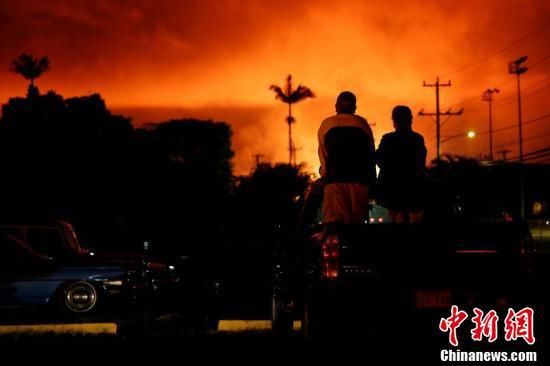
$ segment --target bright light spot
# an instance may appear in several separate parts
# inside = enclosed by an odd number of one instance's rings
[[[475,137],[476,136],[476,132],[474,131],[468,131],[467,136],[467,137],[471,139]]]

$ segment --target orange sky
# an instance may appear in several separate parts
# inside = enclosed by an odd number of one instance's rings
[[[26,93],[26,81],[7,71],[10,60],[22,52],[50,56],[52,69],[36,82],[42,91],[52,89],[66,96],[101,92],[112,110],[132,116],[135,124],[187,116],[228,121],[234,127],[235,173],[246,173],[253,164],[252,154],[261,153],[271,162],[287,160],[285,109],[268,88],[271,83],[281,84],[290,72],[296,81],[312,88],[318,97],[299,104],[294,110],[297,123],[294,129],[299,161],[304,161],[312,172],[317,169],[316,130],[321,120],[332,113],[335,96],[343,89],[353,90],[358,96],[358,112],[377,125],[374,129],[376,140],[391,129],[390,112],[394,104],[408,104],[417,112],[422,108],[434,110],[434,89],[422,87],[422,81],[433,82],[438,74],[445,81],[451,79],[453,86],[442,90],[441,107],[466,108],[463,116],[450,118],[443,126],[443,136],[460,134],[470,129],[487,130],[487,111],[479,96],[482,90],[497,86],[501,89],[494,112],[496,128],[516,124],[515,83],[507,73],[507,62],[522,55],[529,55],[527,66],[534,66],[522,79],[525,90],[524,117],[526,121],[549,113],[550,81],[550,2],[545,0],[419,1],[275,1],[271,0],[115,1],[54,1],[4,0],[0,3],[0,28],[2,36],[0,53],[0,100]],[[550,122],[549,118],[525,125],[526,153],[549,145]],[[474,139],[457,138],[443,144],[443,152],[477,154],[487,149],[487,135],[481,135]],[[415,117],[415,129],[424,134],[432,158],[435,152],[434,123],[429,117]],[[509,149],[517,156],[516,132],[514,128],[494,135],[496,150]],[[524,37],[545,24],[549,25],[528,37]]]

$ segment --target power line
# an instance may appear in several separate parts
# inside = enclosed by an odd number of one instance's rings
[[[442,127],[450,120],[451,116],[449,116],[441,123],[441,127]]]
[[[527,157],[544,153],[549,153],[550,151],[550,147],[546,147],[541,149],[539,149],[525,154],[523,155]]]
[[[548,118],[550,118],[550,113],[531,119],[527,121],[523,122],[523,125],[527,125],[539,122],[544,120]],[[510,125],[496,129],[492,130],[493,133],[500,132],[518,127],[518,124],[512,124],[514,125]],[[485,131],[477,132],[476,134],[477,136],[482,135],[489,134],[491,131],[489,130],[483,130]],[[495,146],[498,147],[510,145],[514,143],[515,143],[519,142],[517,140],[513,142],[513,143],[501,145],[500,145]],[[488,150],[489,149],[485,149],[478,152],[484,152]],[[524,141],[528,141],[526,138]],[[540,136],[544,136],[546,135],[542,135]]]
[[[499,99],[493,106],[496,109],[509,105],[516,102],[517,95],[513,94]],[[549,83],[536,90],[528,93],[522,96],[522,100],[526,98],[539,93],[547,89],[550,85]],[[539,84],[543,83],[542,82],[550,80],[550,76],[543,79],[522,90],[525,91],[531,89]],[[464,112],[470,112],[480,110],[486,106],[478,106],[476,107],[469,108]]]
[[[471,102],[479,100],[477,95],[465,99],[461,101],[451,105],[451,107],[462,106]],[[538,66],[548,59],[550,59],[550,54],[547,54],[538,60],[528,68],[532,69],[537,66]],[[515,77],[511,77],[506,79],[501,83],[496,85],[496,88],[501,88],[503,86],[516,79]],[[542,79],[531,85],[524,90],[526,90],[533,87],[538,84],[549,79],[550,77],[545,77],[547,78]],[[516,98],[516,95],[511,95],[503,98],[501,100],[512,98]],[[476,107],[470,108],[466,111],[477,110],[482,107]]]
[[[505,106],[516,102],[515,98],[517,98],[517,95],[512,94],[499,99],[493,106],[497,109],[499,107]],[[550,86],[550,84],[548,84],[534,91],[528,93],[522,96],[522,99],[537,94],[546,89]],[[531,89],[544,81],[550,80],[550,76],[539,81],[522,90],[525,91]],[[465,112],[478,111],[486,106],[475,106],[477,107],[468,108]]]
[[[531,69],[539,65],[550,58],[550,54],[546,54],[548,55],[544,56],[536,62],[534,64],[530,65],[530,67]]]
[[[540,84],[541,84],[549,80],[550,80],[550,75],[548,76],[543,78],[539,80],[524,88],[523,91],[526,91],[532,89]],[[515,93],[511,95],[507,96],[504,98],[503,99],[506,99],[515,97]],[[513,78],[511,78],[507,80],[511,81],[515,78],[511,77]],[[502,100],[502,98],[500,99]]]
[[[546,119],[550,117],[550,113],[543,115],[529,120],[522,123],[524,125],[535,123]],[[493,129],[493,133],[498,132],[500,132],[518,127],[518,124],[512,124],[514,125],[510,125],[496,129]],[[477,135],[483,135],[491,132],[488,130],[486,130],[481,132],[477,133]]]
[[[537,117],[524,122],[524,125],[538,122],[550,117],[550,113]],[[550,136],[550,133],[535,136],[522,140],[525,141],[531,141],[539,139],[543,137]],[[512,125],[500,128],[496,130],[493,130],[493,132],[499,132],[511,129],[517,127],[517,123],[516,125]],[[497,145],[496,148],[501,147],[513,145],[519,141],[515,140],[514,141],[502,144]],[[469,154],[470,155],[475,155],[480,154],[487,151],[487,148],[482,150],[478,150],[477,152]],[[489,131],[483,131],[478,133],[478,135],[483,135],[489,133]]]
[[[485,58],[480,61],[458,69],[443,75],[445,77],[449,77],[449,76],[458,74],[479,66],[498,56],[503,53],[512,48],[520,44],[535,35],[539,33],[543,30],[550,25],[550,20],[532,31],[515,41],[502,48],[491,55]]]
[[[452,107],[459,106],[463,106],[463,105],[473,101],[479,101],[479,95],[475,95],[477,96],[470,97],[452,105],[450,106]],[[497,84],[495,88],[500,88],[504,85],[516,79],[513,77],[507,79],[506,80],[499,84]],[[481,107],[474,107],[474,109],[478,109]],[[468,111],[472,110],[471,108],[466,111]]]
[[[550,84],[547,85],[542,87],[532,92],[522,95],[522,99],[535,95],[545,90],[550,87]],[[510,96],[506,102],[502,103],[495,103],[495,109],[506,106],[512,104],[516,102],[517,101],[513,100],[513,96]]]
[[[531,155],[532,156],[525,157],[526,155],[525,153],[524,156],[523,161],[527,161],[536,160],[541,158],[550,157],[550,151],[546,151],[546,152],[539,153]],[[520,156],[519,155],[511,158],[510,157],[510,161],[515,162],[519,162],[519,160]]]
[[[550,133],[546,134],[540,135],[524,139],[523,141],[531,141],[536,140],[541,138],[550,136]],[[508,143],[504,143],[496,146],[497,147],[502,147],[511,145],[519,143],[518,142],[518,140],[513,141]],[[484,151],[486,151],[485,149]]]
[[[529,155],[531,156],[525,157],[524,157],[523,162],[528,161],[533,161],[541,159],[546,159],[544,158],[550,159],[550,146],[549,148],[543,149],[541,150],[546,150],[536,153],[535,152],[528,154],[526,154],[523,156]],[[519,155],[508,159],[506,159],[504,154],[504,158],[502,160],[512,163],[518,163],[520,162],[519,157]],[[497,164],[499,164],[499,162],[493,162],[492,165]],[[504,150],[500,152],[509,152],[509,150]]]
[[[531,141],[550,136],[550,132],[546,134],[538,135],[523,139],[524,143],[526,141]],[[499,148],[516,144],[518,143],[518,139],[513,141],[496,145],[495,148]],[[487,149],[482,149],[484,150],[479,150],[473,153],[466,154],[470,156],[477,155],[483,153],[487,151]]]

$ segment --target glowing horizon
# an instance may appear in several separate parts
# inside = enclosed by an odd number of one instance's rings
[[[268,88],[271,84],[283,85],[286,75],[292,74],[295,82],[309,86],[318,97],[297,104],[293,109],[297,122],[293,129],[299,160],[306,162],[308,170],[315,171],[318,165],[316,131],[321,120],[333,112],[334,97],[342,90],[352,90],[358,97],[358,113],[375,123],[374,131],[376,140],[391,129],[391,108],[397,104],[410,105],[415,113],[414,128],[425,136],[431,159],[435,153],[434,125],[430,118],[417,116],[418,110],[434,111],[434,88],[422,88],[423,79],[431,84],[439,74],[443,82],[451,80],[454,85],[441,91],[441,110],[466,108],[463,116],[452,118],[443,125],[442,136],[451,136],[473,130],[478,134],[474,139],[454,139],[443,144],[443,151],[471,155],[487,148],[486,135],[479,134],[487,129],[487,104],[481,101],[481,92],[492,86],[502,90],[495,98],[494,124],[497,129],[517,123],[517,106],[514,101],[515,81],[507,72],[507,62],[527,54],[529,70],[522,78],[524,122],[549,113],[546,106],[550,88],[550,60],[545,58],[550,37],[550,26],[539,28],[550,20],[550,3],[542,0],[512,2],[494,0],[481,2],[401,1],[363,2],[253,1],[142,1],[136,4],[101,1],[75,4],[67,0],[54,0],[46,4],[35,0],[17,1],[7,0],[0,5],[6,42],[0,51],[0,101],[5,102],[9,96],[25,95],[27,82],[7,70],[9,62],[23,51],[38,56],[48,55],[53,68],[35,82],[42,92],[52,89],[67,97],[100,92],[111,111],[131,116],[137,125],[174,118],[193,117],[226,121],[234,128],[235,173],[245,174],[253,164],[253,154],[260,153],[273,162],[286,160],[286,109]],[[525,125],[526,153],[548,145],[544,136],[550,133],[550,119]],[[509,156],[516,155],[517,130],[511,129],[494,135],[495,145],[512,150]]]

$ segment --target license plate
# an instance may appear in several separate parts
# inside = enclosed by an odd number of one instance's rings
[[[443,308],[450,308],[452,305],[452,295],[450,290],[415,290],[415,298],[416,308],[422,309]]]

